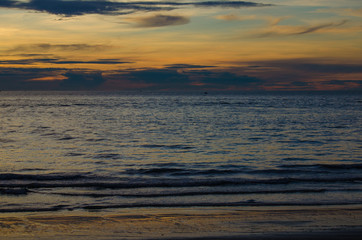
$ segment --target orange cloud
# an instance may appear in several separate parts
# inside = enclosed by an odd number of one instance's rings
[[[66,79],[68,78],[62,75],[57,75],[55,76],[48,76],[36,78],[30,79],[25,81],[61,81],[65,79]]]

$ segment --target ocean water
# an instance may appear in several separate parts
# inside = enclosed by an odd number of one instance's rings
[[[65,92],[2,92],[0,94],[0,213],[15,212],[107,211],[140,208],[246,207],[281,206],[313,206],[362,204],[362,95],[294,94],[198,94]]]

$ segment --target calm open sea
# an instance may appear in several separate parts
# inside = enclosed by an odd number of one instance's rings
[[[31,212],[75,210],[84,211],[94,210],[108,211],[132,208],[155,207],[173,207],[281,206],[362,204],[362,95],[274,94],[206,94],[181,94],[57,92],[53,93],[35,92],[0,92],[0,212]]]

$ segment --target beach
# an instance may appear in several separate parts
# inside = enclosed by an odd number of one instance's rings
[[[123,213],[112,212],[108,213],[91,212],[87,213],[28,214],[8,214],[0,217],[0,239],[359,239],[362,229],[362,206],[347,207],[331,206],[329,207],[298,207],[294,209],[287,209],[283,207],[266,209],[252,208],[188,209],[184,208],[178,209],[138,209]]]

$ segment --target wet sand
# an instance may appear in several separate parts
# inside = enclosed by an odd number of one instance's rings
[[[0,239],[127,239],[198,239],[203,240],[210,239],[243,239],[247,240],[262,239],[344,239],[357,240],[362,234],[362,206],[332,207],[300,207],[296,209],[276,208],[267,209],[249,208],[189,209],[154,209],[124,210],[117,212],[76,212],[29,214],[0,214]]]

